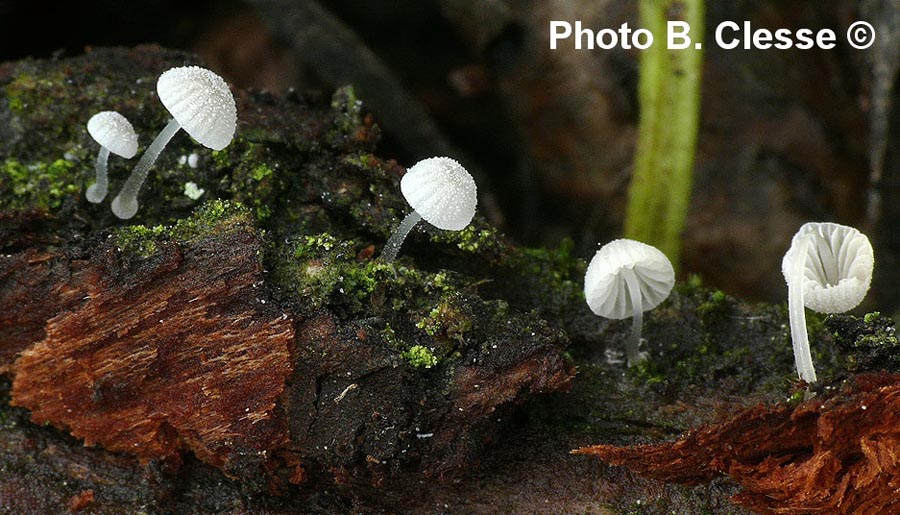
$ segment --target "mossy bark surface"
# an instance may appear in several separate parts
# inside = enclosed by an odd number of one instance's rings
[[[785,308],[749,305],[691,282],[679,285],[671,298],[646,316],[644,334],[651,360],[630,370],[621,361],[630,323],[604,321],[590,314],[580,290],[585,265],[566,244],[554,250],[515,247],[480,217],[463,232],[414,229],[396,263],[383,263],[376,255],[408,209],[398,191],[403,167],[375,154],[379,130],[349,87],[328,96],[235,91],[240,125],[234,143],[213,153],[180,134],[175,137],[148,178],[137,217],[124,223],[84,198],[97,150],[83,126],[94,112],[115,108],[130,119],[145,144],[169,119],[153,93],[156,77],[167,67],[195,63],[194,57],[153,47],[100,50],[73,59],[11,63],[0,66],[0,432],[0,505],[12,513],[336,513],[743,513],[728,498],[738,487],[721,480],[700,488],[665,485],[568,453],[570,449],[595,444],[630,444],[660,441],[760,402],[786,402],[795,393]],[[877,369],[895,345],[889,321],[875,316],[862,320],[809,318],[815,360],[825,386],[854,371]],[[120,187],[133,163],[110,160],[110,194]],[[193,169],[178,158],[197,153],[199,166]]]

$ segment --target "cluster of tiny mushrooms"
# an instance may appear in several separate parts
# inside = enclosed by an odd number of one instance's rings
[[[860,305],[870,286],[874,267],[873,249],[867,237],[855,228],[833,223],[805,223],[796,234],[782,262],[782,271],[788,287],[788,310],[795,362],[800,379],[810,384],[817,380],[811,356],[806,325],[805,308],[824,313],[843,313]],[[626,345],[626,356],[630,367],[646,358],[640,349],[643,312],[654,308],[667,298],[674,284],[674,270],[666,256],[656,248],[633,240],[618,239],[601,247],[588,266],[585,277],[584,292],[589,307],[597,315],[613,319],[633,318],[633,331]]]
[[[863,300],[871,283],[874,265],[872,246],[866,236],[854,228],[833,223],[806,223],[795,235],[782,263],[782,271],[788,286],[788,307],[793,347],[799,378],[808,383],[816,382],[816,376],[811,357],[805,318],[805,307],[823,313],[842,313],[854,308]],[[137,213],[140,188],[163,148],[181,128],[207,148],[220,151],[232,141],[236,126],[236,109],[233,95],[223,79],[211,71],[197,66],[169,68],[157,81],[158,98],[173,117],[147,149],[111,205],[113,213],[120,219],[129,219]],[[656,307],[668,297],[675,283],[675,274],[671,262],[658,248],[631,239],[617,239],[602,246],[588,264],[584,281],[584,292],[587,304],[596,315],[612,319],[632,318],[632,332],[626,343],[627,366],[634,366],[646,358],[646,353],[640,351],[643,313]],[[474,217],[477,200],[477,187],[471,175],[455,160],[445,157],[433,157],[417,162],[401,179],[401,193],[412,208],[386,243],[380,258],[386,262],[395,261],[403,242],[413,227],[422,219],[441,230],[459,231],[466,228]],[[115,110],[96,113],[87,123],[88,132],[101,146],[96,163],[96,182],[87,189],[86,198],[93,203],[102,202],[107,192],[107,161],[110,153],[129,159],[137,153],[138,138],[130,122]]]
[[[172,118],[146,150],[110,206],[113,212],[119,219],[131,219],[136,213],[139,206],[137,199],[144,181],[163,149],[181,128],[201,144],[213,150],[222,150],[232,141],[236,127],[237,116],[234,98],[226,82],[218,75],[207,69],[195,66],[185,66],[170,69],[161,74],[157,82],[157,92],[159,100],[169,112]],[[110,152],[128,159],[134,156],[137,150],[137,136],[130,122],[122,115],[114,111],[105,111],[95,114],[87,123],[88,132],[101,146],[96,165],[96,182],[87,189],[86,196],[90,202],[101,203],[107,194],[107,160]]]

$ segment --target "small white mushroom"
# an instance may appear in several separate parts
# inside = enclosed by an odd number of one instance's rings
[[[808,383],[817,381],[810,351],[804,306],[821,313],[841,313],[853,309],[863,300],[870,286],[874,268],[874,256],[872,247],[867,237],[855,228],[833,223],[806,223],[796,233],[782,263],[782,271],[788,286],[788,306],[794,354],[799,377]]]
[[[401,193],[413,209],[404,219],[389,239],[382,254],[382,259],[390,263],[395,259],[403,242],[415,224],[422,219],[439,229],[459,231],[468,226],[474,216],[477,200],[477,188],[473,178],[462,165],[448,157],[434,157],[420,161],[410,168],[401,180]]]
[[[171,68],[160,76],[157,83],[158,97],[173,118],[150,145],[138,163],[117,197],[112,202],[113,214],[122,219],[130,219],[138,210],[137,198],[144,180],[163,149],[179,129],[183,129],[192,137],[203,145],[214,150],[221,150],[231,142],[236,128],[236,107],[232,93],[223,79],[209,70],[195,66]]]
[[[626,344],[626,355],[629,366],[634,366],[646,357],[639,350],[644,312],[654,308],[667,298],[675,282],[674,269],[668,258],[657,248],[634,240],[617,239],[601,247],[590,262],[586,272],[584,290],[586,300],[590,308],[596,315],[612,319],[622,319],[633,317],[632,335]]]
[[[109,154],[112,153],[127,159],[134,157],[138,148],[138,137],[131,123],[120,113],[113,111],[102,111],[92,116],[87,123],[87,131],[100,146],[96,162],[96,182],[89,186],[86,192],[86,199],[93,203],[101,203],[106,196],[108,187],[107,167]]]

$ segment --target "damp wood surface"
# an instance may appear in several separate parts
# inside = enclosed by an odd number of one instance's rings
[[[693,280],[681,281],[670,299],[646,315],[644,334],[651,360],[630,370],[621,361],[630,321],[608,322],[591,315],[580,291],[585,265],[568,243],[548,250],[515,246],[479,215],[468,230],[452,233],[418,227],[393,265],[377,260],[382,245],[409,209],[397,192],[403,166],[377,153],[380,130],[350,87],[328,95],[235,90],[241,124],[232,146],[215,153],[177,135],[149,178],[137,217],[125,223],[83,198],[97,151],[83,127],[91,113],[116,106],[146,137],[168,121],[153,93],[155,77],[167,67],[197,63],[196,57],[151,46],[132,49],[99,49],[79,58],[14,62],[0,67],[0,386],[0,507],[13,514],[51,513],[447,513],[744,514],[753,491],[735,474],[712,469],[686,486],[646,478],[569,450],[596,445],[659,444],[699,427],[714,427],[754,408],[776,421],[795,391],[785,308],[745,303]],[[810,317],[810,331],[823,389],[884,368],[895,371],[893,326],[886,317]],[[893,376],[878,375],[877,389],[837,395],[822,408],[807,408],[820,421],[852,410],[850,399],[892,389]],[[111,160],[111,192],[123,183],[131,163]],[[802,467],[807,455],[782,453],[780,465]],[[206,192],[197,200],[183,194],[189,180]],[[797,427],[792,434],[806,446],[813,426]],[[179,156],[198,153],[198,169],[179,164]],[[772,451],[795,445],[770,433]],[[869,410],[853,412],[863,427]]]

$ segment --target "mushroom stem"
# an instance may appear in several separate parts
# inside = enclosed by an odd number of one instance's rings
[[[387,242],[383,251],[381,257],[385,262],[390,263],[395,260],[404,241],[413,227],[421,220],[421,215],[414,210],[409,213],[395,230]]]
[[[627,286],[634,313],[632,319],[632,333],[626,344],[626,353],[627,363],[629,367],[635,366],[646,358],[646,353],[642,353],[639,349],[641,339],[643,319],[643,313],[642,298],[639,281],[633,268],[626,267],[621,270],[621,274],[625,281]]]
[[[119,193],[113,200],[111,206],[113,213],[120,219],[131,219],[138,209],[137,197],[149,171],[153,166],[161,152],[181,127],[176,120],[172,119],[151,144],[144,153]]]
[[[107,169],[108,158],[110,153],[108,148],[101,146],[98,155],[96,162],[96,182],[88,187],[86,193],[86,197],[89,202],[95,203],[99,203],[103,201],[107,193],[108,186]]]
[[[803,285],[809,243],[809,236],[804,236],[799,242],[791,264],[791,278],[788,282],[788,308],[793,348],[797,370],[800,378],[808,383],[814,383],[817,379],[811,356],[806,324]]]

